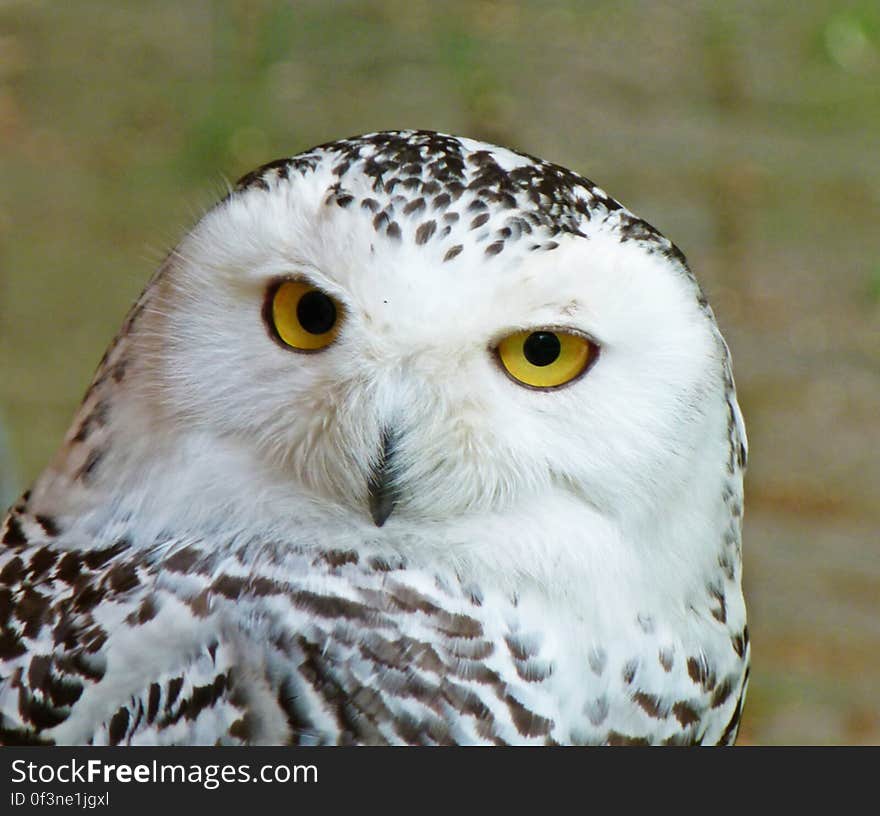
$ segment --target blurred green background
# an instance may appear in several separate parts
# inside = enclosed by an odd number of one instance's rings
[[[418,127],[483,137],[577,168],[681,245],[705,287],[730,345],[753,454],[747,479],[745,566],[754,666],[741,741],[749,743],[880,743],[880,191],[880,3],[813,2],[426,2],[21,2],[2,0],[0,4],[0,414],[4,414],[14,468],[2,472],[13,492],[26,486],[50,458],[105,346],[161,256],[232,180],[259,163],[332,139],[376,129]]]

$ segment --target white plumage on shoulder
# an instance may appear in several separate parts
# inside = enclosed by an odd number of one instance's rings
[[[741,581],[742,477],[747,448],[727,350],[707,303],[678,248],[588,180],[548,162],[480,142],[424,131],[399,131],[344,139],[256,169],[198,223],[153,277],[105,356],[57,457],[4,519],[0,537],[0,742],[8,744],[731,743],[736,737],[747,682],[749,649]]]

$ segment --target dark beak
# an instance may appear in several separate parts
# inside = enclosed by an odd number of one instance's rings
[[[378,460],[368,483],[369,505],[371,515],[377,527],[382,527],[394,509],[397,499],[397,492],[394,484],[391,465],[394,452],[393,435],[386,429],[382,437],[382,449]]]

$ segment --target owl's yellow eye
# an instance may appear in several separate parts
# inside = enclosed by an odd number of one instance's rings
[[[267,321],[275,336],[285,345],[295,350],[308,352],[320,350],[331,344],[337,336],[343,318],[343,309],[336,300],[306,281],[284,281],[270,289],[265,314]]]
[[[509,375],[519,383],[538,389],[548,389],[560,387],[572,381],[585,372],[598,352],[597,347],[584,336],[559,330],[540,329],[518,332],[503,339],[497,347],[497,352],[502,364]]]

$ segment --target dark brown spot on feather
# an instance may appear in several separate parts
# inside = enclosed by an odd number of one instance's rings
[[[408,215],[423,210],[425,207],[425,203],[424,198],[419,197],[407,203],[403,209],[403,214]]]
[[[32,655],[28,669],[27,678],[28,685],[32,688],[41,689],[45,680],[48,675],[52,660],[51,656],[47,655]]]
[[[483,636],[483,628],[479,621],[462,614],[453,614],[443,612],[438,616],[440,620],[437,629],[445,634],[453,637],[470,638],[475,638]]]
[[[12,660],[20,656],[26,652],[27,648],[22,641],[16,632],[9,627],[2,627],[0,630],[0,659],[7,660]]]
[[[724,704],[731,695],[733,689],[733,685],[730,678],[728,677],[718,684],[715,690],[710,704],[712,708],[717,708]]]
[[[396,668],[402,665],[407,646],[402,640],[390,641],[372,633],[359,647],[360,653],[366,658],[378,664],[392,668]]]
[[[161,690],[159,684],[155,682],[149,686],[148,700],[147,719],[148,723],[152,724],[158,712],[161,694]]]
[[[202,619],[208,616],[211,611],[211,595],[209,591],[205,590],[188,600],[187,603],[195,616]]]
[[[425,244],[432,237],[436,230],[436,222],[432,219],[421,224],[416,231],[416,242],[419,246]]]
[[[15,615],[18,620],[25,624],[23,633],[25,637],[33,638],[37,636],[43,625],[49,621],[50,598],[41,594],[31,587],[26,587],[20,595],[15,608]]]
[[[58,554],[47,547],[42,547],[31,557],[28,570],[32,580],[36,580],[50,569],[58,561]]]
[[[136,613],[128,616],[127,621],[131,624],[143,625],[153,619],[156,615],[158,611],[154,600],[151,596],[147,596],[141,603]]]
[[[102,582],[102,588],[107,582],[114,593],[123,594],[137,587],[140,583],[135,566],[130,563],[126,564],[118,564],[111,568]]]
[[[687,662],[688,673],[694,683],[698,683],[707,691],[713,691],[716,681],[714,672],[708,666],[704,658],[689,658]]]
[[[108,732],[108,740],[111,745],[117,745],[125,738],[129,722],[129,710],[123,707],[115,713],[110,722]]]
[[[699,716],[697,712],[691,704],[682,701],[674,704],[672,708],[673,713],[683,727],[687,727],[699,721]]]
[[[23,561],[18,555],[9,560],[0,572],[0,582],[9,586],[20,583],[26,572]]]
[[[722,590],[714,586],[710,586],[708,591],[711,597],[718,603],[718,607],[711,610],[712,616],[721,623],[726,623],[727,618],[726,609],[726,601]]]
[[[514,724],[521,736],[531,737],[548,735],[553,727],[553,721],[530,711],[511,695],[507,694],[503,699],[509,710]]]
[[[105,565],[112,559],[126,550],[131,545],[124,539],[120,539],[114,544],[106,548],[87,551],[82,553],[82,560],[89,569],[95,570],[99,569]]]
[[[357,552],[352,550],[328,550],[320,554],[320,559],[333,568],[338,568],[350,564],[357,564],[359,560],[359,556]]]
[[[505,635],[505,642],[513,657],[517,660],[524,661],[534,654],[528,648],[528,643],[523,639],[511,634]]]
[[[424,644],[416,642],[408,652],[409,659],[413,665],[422,670],[432,672],[438,674],[442,674],[444,670],[444,665],[434,648],[429,644]]]
[[[233,600],[245,595],[250,595],[263,597],[280,594],[285,590],[281,585],[269,579],[259,575],[248,578],[226,575],[224,574],[216,578],[211,587],[212,590]]]
[[[38,522],[48,536],[53,537],[57,536],[60,531],[54,519],[47,515],[40,514],[35,516],[35,520]]]
[[[60,708],[68,708],[74,704],[80,697],[83,691],[83,686],[79,683],[63,678],[57,678],[49,674],[46,678],[43,684],[43,689],[48,695],[53,705]]]
[[[45,746],[54,745],[53,741],[38,735],[29,729],[7,728],[0,724],[0,745],[8,747],[33,746]]]
[[[662,702],[660,698],[654,695],[650,695],[643,692],[637,692],[632,695],[634,701],[650,716],[654,718],[661,719],[665,718],[666,714],[662,711]]]
[[[227,688],[227,678],[226,674],[219,674],[211,684],[194,687],[188,701],[181,709],[186,720],[195,720],[204,708],[213,707],[224,694]]]
[[[78,552],[70,551],[65,554],[59,562],[56,571],[56,577],[71,585],[75,583],[80,576],[83,563],[82,557]]]
[[[412,612],[418,611],[430,615],[437,615],[443,611],[426,596],[410,587],[398,582],[386,584],[387,590],[394,605],[403,611]]]
[[[185,548],[175,552],[171,555],[163,560],[162,565],[164,569],[183,574],[191,572],[200,558],[200,554],[197,550],[189,548]]]
[[[23,684],[19,688],[18,710],[21,718],[30,723],[38,730],[49,729],[63,722],[66,718],[68,713],[64,710],[60,710],[30,694]]]
[[[6,587],[0,588],[0,626],[6,626],[10,619],[14,605],[12,590]]]
[[[95,587],[91,585],[87,585],[79,592],[74,596],[74,609],[78,612],[88,612],[98,605],[103,598],[103,594]]]
[[[610,731],[607,736],[606,740],[606,744],[610,746],[646,746],[650,745],[650,739],[643,737],[636,737],[630,736],[614,731]]]
[[[252,730],[246,716],[233,722],[228,731],[228,735],[246,744],[250,742],[252,738]]]
[[[464,680],[468,680],[494,688],[499,694],[503,693],[505,686],[497,672],[480,662],[462,660],[446,668],[454,676]]]
[[[365,605],[336,596],[326,596],[301,590],[290,594],[291,601],[298,607],[324,618],[341,618],[350,620],[369,621],[374,621],[378,614]]]
[[[7,528],[4,534],[3,541],[4,544],[11,547],[17,547],[26,545],[28,543],[27,539],[23,533],[21,526],[18,520],[15,516],[10,515],[7,520]]]
[[[473,716],[479,720],[483,720],[489,723],[493,723],[494,719],[489,708],[485,705],[475,693],[445,679],[441,685],[441,696],[457,711],[463,714]]]
[[[388,560],[382,557],[371,557],[368,563],[371,569],[380,572],[389,572],[397,568],[392,565]]]
[[[504,746],[509,744],[496,733],[497,726],[494,720],[478,720],[476,724],[476,731],[479,736],[489,741],[497,746]]]

